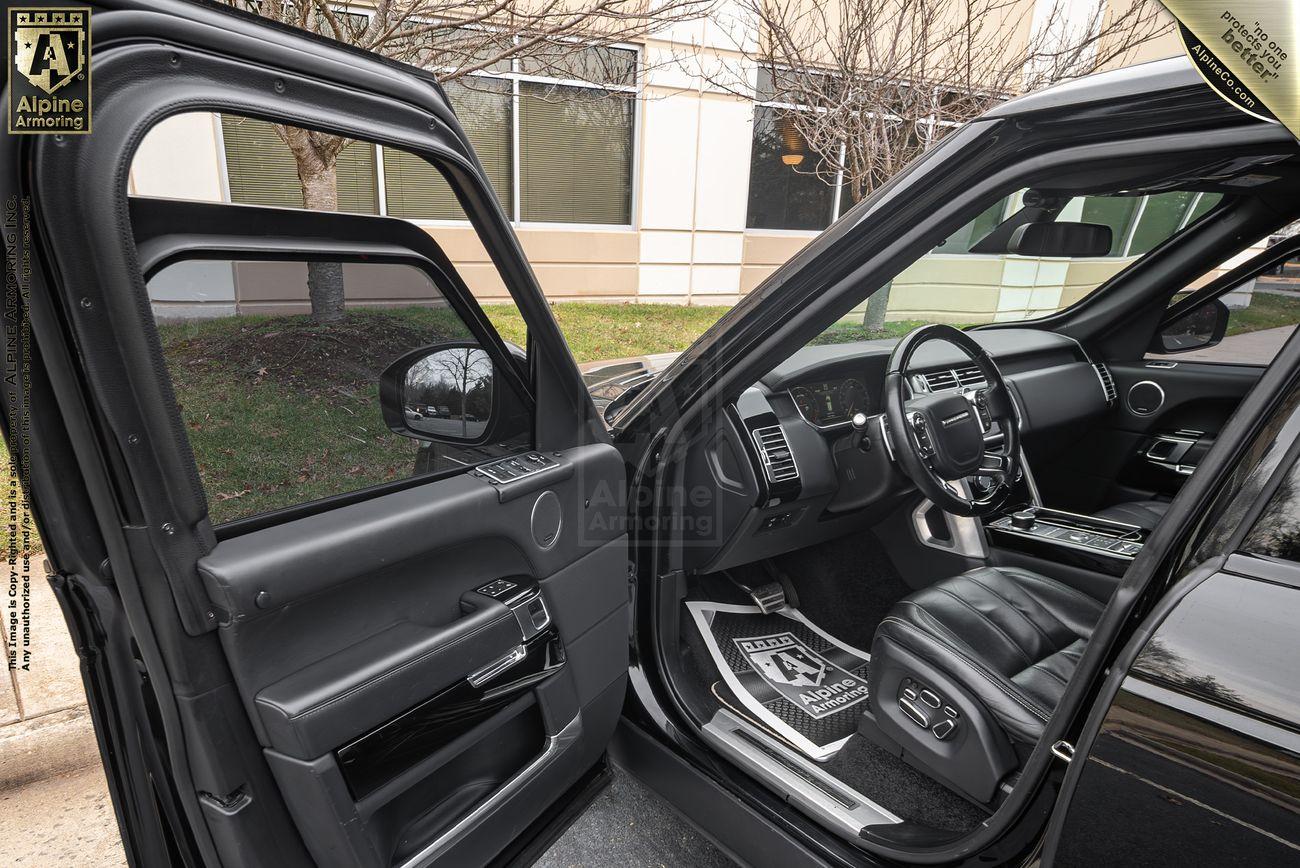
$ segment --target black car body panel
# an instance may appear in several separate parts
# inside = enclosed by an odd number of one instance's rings
[[[1295,860],[1300,852],[1296,789],[1300,776],[1300,681],[1277,677],[1291,668],[1296,618],[1300,618],[1300,586],[1232,573],[1250,565],[1238,554],[1219,572],[1192,590],[1165,620],[1139,656],[1117,696],[1087,757],[1056,852],[1058,865],[1145,864],[1230,864],[1281,865]]]

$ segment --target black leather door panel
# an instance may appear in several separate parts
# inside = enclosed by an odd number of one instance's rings
[[[1144,361],[1131,363],[1108,363],[1119,395],[1108,413],[1094,424],[1080,428],[1072,441],[1061,443],[1051,456],[1033,466],[1043,499],[1054,507],[1087,513],[1111,504],[1130,501],[1173,498],[1187,477],[1171,466],[1158,465],[1145,456],[1157,435],[1199,431],[1198,442],[1188,453],[1192,458],[1202,453],[1256,382],[1264,369],[1250,366],[1179,362],[1172,368]],[[1140,383],[1153,383],[1164,396],[1153,412],[1144,414],[1134,411],[1128,395]]]
[[[541,487],[533,482],[510,491],[474,473],[453,476],[221,541],[198,566],[221,623],[218,633],[241,696],[283,793],[317,859],[380,866],[398,863],[413,840],[432,845],[468,811],[504,785],[545,748],[548,768],[582,769],[596,760],[610,735],[627,672],[627,546],[619,488],[625,468],[614,447],[596,444],[553,454],[561,466]],[[525,646],[519,612],[477,590],[501,578],[539,586],[552,638],[540,652],[549,661],[537,677],[503,697],[466,689],[467,677]],[[425,740],[412,752],[401,729],[417,707],[422,720],[473,717],[470,727],[448,727],[447,743]],[[337,751],[365,739],[379,746],[385,765],[379,774],[345,774]],[[538,500],[560,504],[560,530],[534,528]],[[383,747],[395,729],[400,761]],[[447,708],[424,712],[444,696],[456,697]]]

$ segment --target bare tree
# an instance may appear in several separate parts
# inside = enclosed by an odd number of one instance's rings
[[[435,71],[442,82],[469,82],[474,73],[498,71],[517,60],[535,74],[605,80],[628,75],[614,55],[599,49],[640,37],[656,29],[707,16],[716,0],[369,0],[222,0],[229,5],[404,62]],[[316,210],[338,209],[337,160],[351,140],[335,135],[279,124],[273,127],[295,157],[305,208]],[[314,320],[326,322],[341,319],[345,313],[342,268],[338,263],[309,263],[308,286]]]
[[[782,104],[786,107],[767,114],[757,134],[777,138],[784,163],[798,173],[813,174],[830,184],[843,177],[842,195],[855,204],[953,128],[1011,96],[1123,62],[1142,43],[1171,30],[1173,22],[1153,0],[1055,0],[1050,7],[1021,0],[826,0],[820,3],[785,0],[736,0],[741,11],[731,25],[741,62],[701,67],[712,85],[745,98]],[[864,324],[869,330],[882,327],[889,294],[888,284],[871,296]]]

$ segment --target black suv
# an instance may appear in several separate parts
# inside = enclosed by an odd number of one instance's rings
[[[1300,147],[1285,130],[1230,108],[1177,59],[1098,76],[1011,101],[954,133],[827,230],[656,377],[640,376],[598,412],[465,133],[430,75],[244,16],[190,3],[113,0],[95,6],[94,134],[4,138],[3,183],[11,251],[5,340],[31,360],[29,377],[6,381],[6,435],[30,470],[30,493],[77,648],[126,850],[133,864],[407,866],[527,862],[608,781],[608,756],[659,792],[737,859],[754,864],[1284,864],[1300,858],[1300,464],[1300,347],[1288,322],[1258,317],[1294,305],[1283,278],[1300,236],[1251,254],[1251,245],[1300,217]],[[214,494],[204,484],[225,462],[260,458],[257,437],[207,453],[203,407],[177,396],[215,354],[182,370],[166,355],[174,335],[154,322],[149,283],[175,264],[225,260],[405,267],[437,287],[443,331],[388,358],[338,401],[365,392],[385,431],[419,454],[394,478],[230,521],[212,519],[218,505],[263,491]],[[417,155],[444,174],[527,322],[527,347],[506,344],[428,232],[391,218],[131,197],[126,170],[148,128],[184,111],[230,112],[344,134]],[[880,286],[902,300],[945,255],[961,270],[993,269],[1002,321],[962,329],[961,286],[939,292],[945,311],[898,340],[856,333],[842,324]],[[261,331],[248,339],[287,347],[288,333]]]

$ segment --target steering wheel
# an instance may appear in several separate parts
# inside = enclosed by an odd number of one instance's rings
[[[1019,475],[1019,430],[1014,401],[1000,372],[990,356],[971,337],[950,325],[934,324],[914,328],[895,348],[888,363],[885,386],[885,416],[897,460],[905,473],[925,496],[945,511],[960,516],[987,516],[1004,503]],[[937,394],[926,392],[912,393],[906,375],[919,347],[936,340],[956,346],[979,368],[986,385],[979,389],[965,389]],[[989,477],[995,484],[981,499],[962,493],[957,482],[971,476]],[[984,437],[995,421],[1004,436],[1000,451],[987,450]]]

